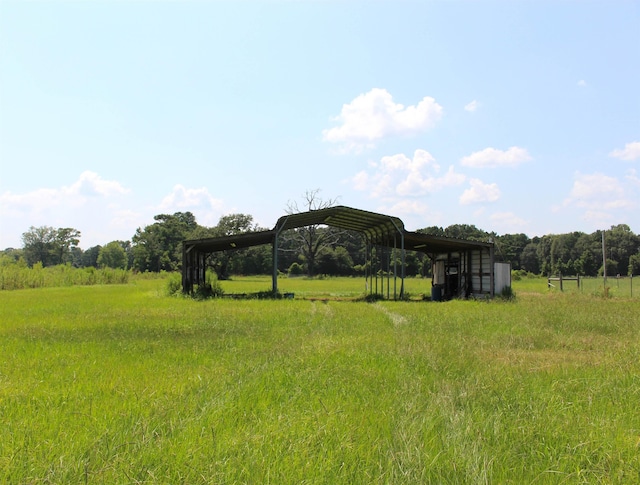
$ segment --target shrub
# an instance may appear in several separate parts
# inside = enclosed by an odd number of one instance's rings
[[[181,275],[177,273],[173,273],[167,280],[166,287],[166,291],[168,296],[177,296],[182,295],[182,282]]]
[[[505,286],[502,290],[499,296],[501,299],[509,301],[511,300],[515,300],[516,295],[511,286]]]
[[[291,276],[298,276],[303,274],[304,272],[303,266],[296,262],[293,262],[290,266],[288,270],[288,275]]]
[[[193,296],[195,299],[202,300],[212,298],[220,297],[224,295],[224,291],[221,286],[216,275],[209,272],[207,272],[205,276],[205,283],[197,286]]]
[[[379,293],[369,293],[353,301],[364,301],[368,303],[373,303],[384,300],[384,295],[383,295]]]
[[[253,294],[256,299],[282,299],[283,295],[278,291],[274,292],[274,291],[270,289],[268,290],[260,291]]]

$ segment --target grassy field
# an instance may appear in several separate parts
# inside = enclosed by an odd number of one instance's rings
[[[278,289],[282,292],[293,292],[298,299],[312,298],[319,299],[352,299],[360,297],[369,291],[365,284],[364,278],[340,278],[308,279],[303,277],[289,278],[279,278]],[[271,278],[267,276],[252,276],[250,277],[235,277],[228,281],[220,281],[222,287],[226,294],[238,294],[265,291],[271,289]],[[624,277],[620,278],[610,277],[607,281],[607,297],[640,300],[640,278]],[[526,277],[513,281],[514,292],[528,296],[532,293],[545,294],[561,293],[558,281],[552,281],[553,287],[549,288],[547,278],[537,277]],[[581,277],[579,288],[576,281],[563,281],[563,293],[573,295],[578,294],[598,298],[605,296],[603,278]],[[405,278],[405,290],[410,299],[417,300],[431,297],[431,278]],[[394,283],[392,278],[390,283],[378,281],[378,290],[394,295]],[[400,280],[398,279],[396,288],[398,296],[400,292]]]
[[[322,299],[364,293],[362,279],[282,280],[280,290],[294,292],[297,299],[272,301],[224,299],[205,301],[166,297],[163,280],[132,280],[128,284],[0,291],[0,484],[235,483],[314,484],[640,483],[640,308],[637,297],[606,298],[590,292],[548,292],[545,279],[515,281],[516,301],[387,302],[369,303]],[[268,290],[269,278],[240,278],[222,284],[228,293]],[[423,280],[407,281],[407,291],[413,294],[429,291]]]

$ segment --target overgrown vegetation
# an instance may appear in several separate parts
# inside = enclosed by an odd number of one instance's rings
[[[97,269],[93,267],[83,268],[73,268],[70,263],[60,265],[45,267],[40,263],[35,263],[32,267],[28,267],[24,262],[16,262],[0,257],[0,290],[15,290],[29,288],[55,287],[79,285],[114,284],[124,284],[128,282],[130,277],[130,272],[122,269],[106,268]]]
[[[78,247],[80,232],[71,228],[32,227],[23,234],[24,248],[3,250],[3,255],[16,261],[23,258],[30,266],[40,261],[44,267],[69,262],[75,267],[99,267],[130,268],[137,272],[179,271],[182,263],[182,240],[235,235],[262,230],[249,214],[231,214],[221,217],[217,225],[212,227],[200,226],[191,212],[155,215],[153,224],[138,229],[130,241],[113,241],[103,246],[94,246],[84,251]],[[455,224],[444,228],[435,226],[418,229],[417,232],[446,237],[494,242],[496,260],[510,262],[513,270],[536,275],[578,275],[595,277],[604,273],[602,235],[601,230],[590,234],[578,232],[530,238],[524,234],[499,235],[467,224]],[[308,276],[324,275],[339,276],[363,275],[370,269],[362,234],[319,225],[282,232],[279,244],[278,271],[295,276],[304,274]],[[217,252],[208,256],[207,263],[221,281],[235,274],[251,275],[272,273],[272,254],[269,245]],[[605,232],[607,276],[640,275],[640,236],[633,233],[627,224],[618,224]],[[431,260],[424,253],[407,251],[404,259],[406,276],[427,276],[431,274]],[[289,212],[326,207],[336,200],[322,201],[315,190],[306,193],[300,208],[295,204],[290,205]],[[378,257],[389,262],[389,267],[400,264],[402,258],[399,250]]]
[[[637,406],[640,383],[640,334],[636,301],[549,292],[544,279],[522,279],[516,303],[456,301],[437,304],[393,302],[362,303],[306,300],[238,301],[223,298],[200,302],[164,296],[164,281],[140,279],[129,285],[52,288],[0,293],[0,339],[3,343],[0,373],[0,483],[259,483],[404,484],[427,483],[636,483],[640,466],[640,417]],[[344,283],[350,292],[353,279],[315,280],[297,279],[286,282],[289,291],[306,292]],[[232,289],[264,285],[261,279],[222,282]]]
[[[169,296],[187,296],[197,300],[203,300],[220,297],[224,295],[224,291],[215,274],[212,275],[211,272],[207,272],[205,276],[205,283],[201,285],[197,285],[194,292],[189,295],[184,295],[183,293],[181,275],[177,273],[170,274],[166,283],[166,291]]]

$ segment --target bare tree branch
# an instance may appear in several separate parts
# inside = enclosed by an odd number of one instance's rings
[[[290,231],[290,236],[293,242],[300,247],[300,251],[305,260],[307,268],[307,274],[312,277],[315,273],[315,269],[317,256],[322,249],[330,247],[336,242],[339,235],[332,231],[315,224]],[[320,189],[306,190],[299,205],[297,201],[289,201],[287,204],[286,214],[291,214],[328,208],[337,205],[339,199],[337,198],[323,200],[319,195]]]

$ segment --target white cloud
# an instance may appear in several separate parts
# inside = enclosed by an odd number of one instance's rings
[[[489,147],[465,157],[461,158],[461,164],[468,167],[481,168],[514,167],[528,161],[532,160],[532,158],[526,149],[514,146],[505,151]]]
[[[379,163],[372,165],[369,171],[362,171],[355,175],[352,180],[355,190],[370,191],[373,197],[422,196],[438,191],[446,187],[460,185],[467,179],[464,175],[456,173],[452,165],[445,174],[440,175],[440,167],[430,153],[424,150],[416,150],[412,159],[403,154],[399,154],[383,157]]]
[[[478,109],[479,105],[478,101],[474,100],[472,101],[466,105],[465,105],[464,109],[469,112],[474,112]]]
[[[591,207],[596,208],[600,207],[605,208],[619,207],[624,195],[624,190],[616,179],[600,173],[592,174],[577,174],[572,188],[569,197],[565,199],[564,204],[587,208]]]
[[[633,185],[640,187],[640,178],[637,173],[637,171],[632,169],[633,170],[629,170],[625,176],[626,181],[627,180]]]
[[[23,194],[15,194],[11,192],[6,192],[0,195],[0,215],[12,217],[24,217],[30,214],[38,213],[61,204],[62,194],[60,190],[42,188]]]
[[[640,159],[640,142],[631,142],[626,144],[624,149],[616,149],[609,153],[610,157],[618,158],[622,160],[628,161],[632,161]]]
[[[387,170],[405,170],[414,172],[418,171],[423,167],[431,164],[434,170],[438,171],[440,167],[435,161],[434,157],[428,152],[420,149],[415,151],[412,160],[403,154],[398,154],[390,156],[386,156],[382,158],[380,164]]]
[[[604,211],[594,210],[587,210],[581,218],[586,221],[590,223],[594,227],[605,228],[611,225],[614,218],[613,214]]]
[[[159,213],[169,213],[190,211],[197,215],[198,223],[205,225],[215,225],[220,216],[226,209],[221,200],[214,198],[206,188],[189,188],[179,184],[157,204],[132,201],[130,191],[114,180],[107,180],[95,173],[89,171],[82,173],[72,184],[54,188],[42,188],[21,194],[8,193],[0,194],[0,223],[3,229],[0,235],[0,247],[10,246],[17,247],[21,245],[20,235],[32,226],[74,227],[82,232],[81,247],[86,249],[91,246],[119,239],[126,240],[133,236],[137,227],[142,227],[153,222],[153,216]]]
[[[584,210],[583,219],[595,223],[602,223],[613,219],[613,211],[631,210],[637,205],[637,201],[627,194],[623,183],[617,179],[600,173],[586,174],[577,173],[569,196],[563,202],[562,207],[567,208],[575,208]]]
[[[113,217],[110,223],[110,227],[119,229],[134,228],[142,226],[149,222],[145,220],[143,215],[139,212],[129,209],[122,209],[117,206],[111,206],[110,209]]]
[[[470,182],[471,187],[463,192],[458,202],[462,205],[468,205],[473,203],[488,202],[493,202],[499,199],[501,193],[496,183],[490,184],[486,184],[478,179],[471,179]]]
[[[120,182],[103,178],[95,172],[85,171],[72,184],[54,188],[41,188],[23,193],[6,192],[0,195],[0,216],[3,229],[1,237],[2,243],[19,247],[19,236],[31,226],[73,227],[81,231],[83,247],[87,247],[86,241],[103,244],[117,238],[122,238],[122,234],[113,235],[112,239],[95,241],[99,234],[108,237],[107,230],[120,224],[121,213],[119,202],[130,193]]]
[[[423,195],[441,190],[442,188],[460,185],[466,180],[466,176],[456,172],[452,165],[444,175],[437,177],[427,174],[424,176],[419,172],[410,173],[404,180],[397,185],[396,192],[400,195],[406,196],[411,195]]]
[[[577,84],[580,87],[586,87],[587,85],[586,81],[584,80],[579,80]]]
[[[62,190],[69,194],[76,194],[87,197],[98,196],[108,197],[112,195],[125,194],[129,192],[129,190],[124,188],[119,182],[110,180],[105,180],[96,173],[91,171],[86,171],[82,173],[77,181],[69,187],[63,187]]]
[[[49,212],[53,209],[62,206],[66,208],[84,206],[90,198],[100,197],[105,199],[126,194],[130,191],[124,188],[119,182],[104,179],[94,172],[84,171],[75,182],[68,186],[63,186],[59,188],[42,188],[21,194],[16,194],[9,192],[0,195],[0,213],[16,216],[22,216],[37,215]]]
[[[223,208],[223,202],[219,199],[214,198],[205,187],[197,188],[188,188],[180,184],[176,184],[173,189],[172,192],[163,198],[160,204],[159,209],[163,211],[172,212],[179,212],[200,210],[207,211],[215,211],[220,212]]]
[[[386,211],[391,214],[398,214],[402,215],[407,214],[415,214],[422,215],[428,212],[429,208],[428,205],[420,201],[414,200],[401,200],[391,206]]]
[[[391,94],[384,89],[375,88],[370,91],[357,97],[348,104],[343,105],[341,112],[334,120],[339,124],[335,127],[323,130],[323,140],[333,143],[340,143],[346,151],[357,151],[373,146],[375,141],[388,136],[411,134],[424,131],[432,127],[442,117],[442,107],[436,103],[433,97],[425,97],[416,105],[406,106],[394,102]]]
[[[438,204],[432,207],[427,204],[422,200],[412,199],[394,199],[386,201],[375,209],[378,213],[391,214],[399,217],[403,220],[406,229],[413,230],[431,225],[438,225],[442,224],[443,218],[443,214],[437,210]]]
[[[527,226],[528,222],[520,217],[516,215],[512,212],[498,212],[500,213],[495,213],[490,216],[491,221],[497,226],[504,228],[509,228],[508,232],[512,232],[513,228],[517,228]]]
[[[353,186],[355,190],[362,191],[367,190],[370,182],[369,180],[369,176],[366,171],[363,170],[355,175],[352,180],[353,182]]]

